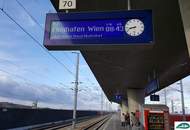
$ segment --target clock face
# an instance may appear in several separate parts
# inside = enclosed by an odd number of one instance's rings
[[[141,20],[137,19],[132,19],[128,21],[127,22],[125,25],[125,30],[128,35],[133,36],[137,36],[141,35],[144,31],[144,24]]]

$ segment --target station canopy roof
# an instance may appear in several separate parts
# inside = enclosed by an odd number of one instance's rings
[[[178,0],[161,0],[157,1],[153,0],[131,0],[131,9],[151,9],[153,12],[154,34],[155,43],[151,46],[142,45],[140,46],[136,45],[130,46],[129,45],[125,47],[121,50],[99,50],[81,51],[81,52],[91,69],[105,93],[110,101],[115,101],[115,94],[120,93],[125,98],[127,98],[127,89],[134,89],[145,88],[149,82],[148,77],[156,70],[159,80],[161,89],[189,75],[190,73],[190,60],[187,47],[184,31],[183,24],[181,18]],[[94,11],[105,11],[122,10],[126,10],[127,6],[127,0],[77,0],[77,9],[71,10],[69,12]],[[59,0],[51,0],[52,3],[57,11],[65,11],[58,9]]]

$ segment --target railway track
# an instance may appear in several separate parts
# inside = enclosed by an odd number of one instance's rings
[[[71,120],[62,121],[49,123],[44,125],[39,126],[27,129],[28,130],[56,130],[67,127],[72,125],[72,120],[73,122],[72,118]],[[82,118],[78,119],[77,123],[79,123],[90,119],[93,117],[84,117],[86,118]]]
[[[90,117],[81,119],[78,120],[76,125],[78,125],[76,129],[77,130],[98,130],[109,120],[110,116],[111,115],[106,115],[108,116],[98,117],[93,117],[95,118]],[[66,129],[71,128],[72,124],[72,120],[67,120],[69,121],[63,121],[51,123],[43,126],[40,126],[28,129],[29,130],[62,130]]]
[[[78,130],[101,130],[106,123],[111,117],[111,115],[109,115],[103,118],[93,122],[94,123],[91,123],[84,127]]]
[[[72,121],[67,121],[69,122],[58,122],[52,123],[45,125],[40,126],[28,129],[29,130],[56,130],[56,129],[65,127],[70,126]]]

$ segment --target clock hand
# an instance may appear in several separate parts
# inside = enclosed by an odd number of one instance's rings
[[[137,27],[135,26],[131,27],[128,29],[132,29]]]
[[[138,27],[136,26],[132,26],[134,27],[130,27],[127,31],[127,32],[132,29]]]

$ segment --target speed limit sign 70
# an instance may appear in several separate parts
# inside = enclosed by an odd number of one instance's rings
[[[76,9],[76,0],[59,0],[59,9]]]

